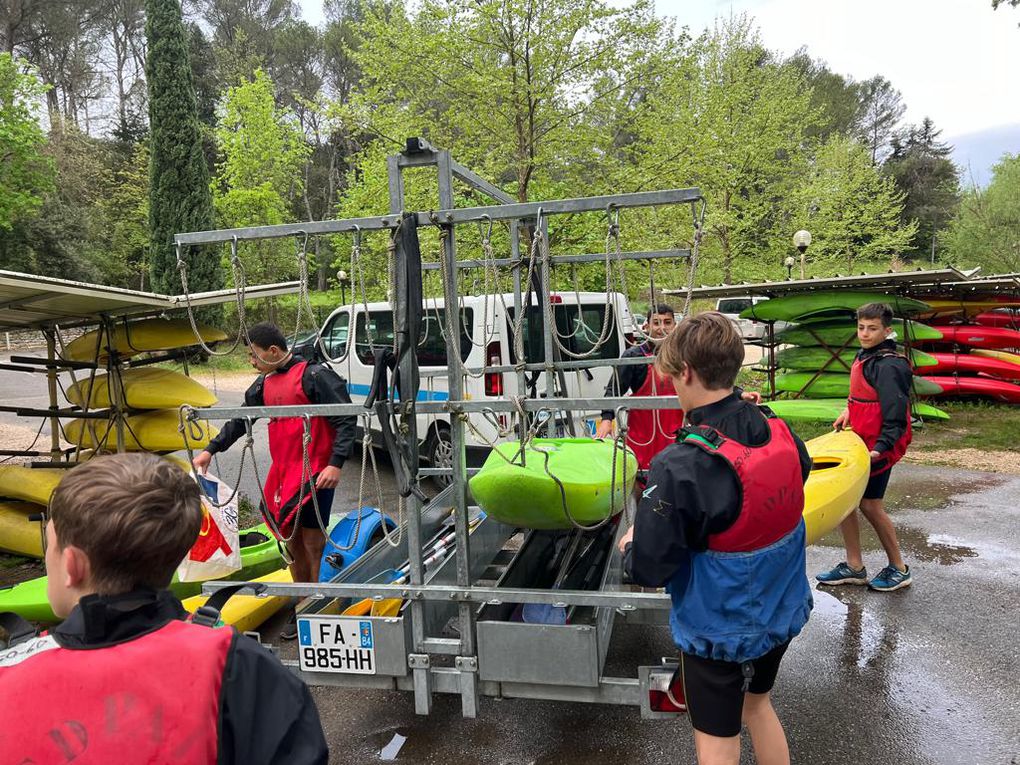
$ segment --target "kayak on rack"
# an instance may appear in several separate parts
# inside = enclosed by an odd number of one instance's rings
[[[930,309],[921,314],[921,318],[949,318],[953,316],[973,317],[984,312],[989,312],[999,308],[1008,308],[1015,305],[1020,305],[1015,299],[983,299],[960,300],[932,298],[925,301]]]
[[[25,501],[45,506],[49,501],[51,495],[59,483],[66,474],[66,469],[58,468],[33,468],[20,465],[6,465],[0,467],[0,497]]]
[[[776,367],[797,371],[815,371],[819,370],[828,363],[826,371],[835,372],[849,372],[857,353],[857,348],[847,348],[839,354],[837,359],[833,359],[833,355],[829,349],[819,346],[784,348],[776,353]],[[910,356],[912,364],[915,368],[922,367],[933,367],[937,365],[937,361],[932,355],[912,348]],[[899,352],[905,352],[901,347]]]
[[[1007,403],[1020,404],[1020,385],[1005,381],[983,376],[945,376],[926,378],[937,384],[942,389],[942,393],[935,395],[958,396],[976,396],[987,397]]]
[[[111,338],[107,333],[97,329],[86,333],[67,344],[62,357],[69,360],[91,362],[97,358],[104,359],[109,356],[111,349],[121,356],[129,356],[144,352],[166,351],[195,345],[199,343],[188,319],[153,319],[117,323]],[[198,329],[203,341],[207,343],[219,342],[227,339],[227,334],[216,327],[199,324]]]
[[[158,409],[176,407],[185,404],[198,407],[214,406],[218,398],[203,385],[193,379],[175,371],[150,367],[139,367],[118,372],[122,388],[125,407],[135,409]],[[66,396],[69,402],[82,407],[86,392],[90,390],[88,409],[110,407],[112,403],[109,387],[110,376],[103,373],[90,382],[89,377],[84,377],[67,389]]]
[[[970,350],[970,354],[981,356],[987,358],[992,358],[1008,362],[1013,364],[1020,365],[1020,354],[1017,354],[1004,351],[999,351],[987,349],[975,349]]]
[[[787,327],[777,333],[776,338],[780,343],[802,346],[819,346],[823,343],[836,350],[846,342],[846,349],[856,350],[859,346],[856,336],[856,323],[843,319],[838,320],[827,319],[820,321],[804,322]],[[911,341],[927,340],[934,341],[942,339],[941,333],[925,324],[908,320],[894,319],[892,326],[898,339],[902,341],[909,335]]]
[[[13,502],[0,502],[0,550],[27,557],[43,558],[42,535],[42,523],[30,519],[31,515],[45,513],[45,507],[34,503],[11,501]]]
[[[766,402],[765,405],[778,417],[788,422],[820,422],[831,423],[835,421],[847,405],[846,398],[834,398],[812,399],[800,398],[798,399],[783,399]],[[911,404],[912,415],[927,419],[949,420],[949,414],[925,402],[918,401]]]
[[[849,374],[825,372],[817,374],[810,372],[789,372],[776,377],[776,391],[796,393],[803,391],[802,395],[813,398],[844,398],[849,395]],[[914,392],[918,395],[937,395],[943,391],[931,378],[914,376],[913,381]]]
[[[264,524],[240,532],[242,569],[225,578],[239,580],[260,576],[278,569],[284,564],[278,545]],[[0,612],[11,611],[30,621],[42,623],[53,623],[58,621],[47,599],[47,577],[43,576],[0,590]],[[202,582],[180,583],[175,575],[169,588],[180,598],[187,598],[200,593]],[[32,524],[37,527],[35,533],[39,539],[38,524]]]
[[[1020,365],[1008,361],[967,353],[957,353],[937,352],[932,354],[936,361],[936,365],[917,370],[919,374],[926,376],[960,373],[980,373],[993,377],[1014,380],[1020,380]]]
[[[571,529],[576,524],[588,525],[602,521],[611,514],[622,510],[633,486],[638,467],[636,458],[631,450],[617,445],[615,441],[564,438],[560,439],[533,439],[524,452],[522,466],[518,441],[496,444],[481,469],[469,482],[471,493],[482,510],[495,519],[512,526],[537,529]]]
[[[944,343],[955,343],[972,347],[991,349],[1011,349],[1020,348],[1020,331],[998,327],[990,327],[975,325],[959,324],[961,325],[940,325],[932,327],[942,333]]]
[[[853,313],[861,306],[869,303],[880,302],[890,305],[896,315],[900,316],[920,313],[928,309],[927,303],[905,297],[878,292],[844,291],[833,290],[795,294],[763,301],[754,304],[740,313],[740,318],[764,321],[796,321],[803,318],[824,315]]]
[[[220,612],[220,619],[224,624],[233,626],[240,633],[254,630],[284,607],[291,598],[282,596],[232,595]],[[285,583],[293,581],[291,573],[288,569],[282,569],[250,580],[255,582],[268,583]],[[208,597],[204,595],[198,595],[182,600],[185,610],[192,613],[207,602]]]
[[[185,435],[179,431],[180,417],[178,409],[161,409],[128,416],[125,420],[125,448],[130,451],[144,451],[163,452],[178,451],[186,448]],[[65,440],[73,444],[80,443],[83,448],[115,450],[118,444],[116,424],[110,420],[88,419],[72,419],[64,427]],[[203,419],[189,424],[187,428],[187,439],[192,449],[197,451],[207,446],[210,440],[218,433],[218,429]]]
[[[999,309],[978,314],[973,320],[978,324],[984,326],[999,327],[1020,330],[1020,309],[1010,309],[1012,310]]]

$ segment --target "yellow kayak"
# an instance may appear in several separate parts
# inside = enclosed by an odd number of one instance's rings
[[[212,406],[217,402],[216,396],[200,383],[178,372],[152,367],[139,367],[119,372],[126,407],[137,409],[158,409],[176,407],[185,404],[201,407]],[[93,381],[86,376],[67,390],[67,401],[78,406],[84,406],[83,401],[87,397],[89,401],[88,408],[104,408],[112,405],[109,375],[97,375]]]
[[[195,345],[199,342],[187,319],[168,320],[156,318],[117,324],[111,338],[97,330],[93,330],[68,343],[63,354],[64,358],[75,361],[91,361],[106,358],[111,348],[124,357],[143,352],[164,351]],[[227,334],[218,328],[200,324],[198,327],[203,340],[207,343],[218,342],[227,339]]]
[[[1020,354],[1017,354],[1004,351],[991,350],[972,348],[970,351],[971,354],[981,356],[988,358],[992,358],[1020,365]]]
[[[285,596],[273,597],[262,597],[251,595],[234,595],[227,601],[220,615],[223,623],[234,626],[239,632],[255,630],[286,605],[289,598]],[[276,583],[293,581],[289,569],[286,568],[251,580],[255,582]],[[197,595],[181,601],[188,612],[193,613],[209,599],[203,595]]]
[[[178,451],[186,448],[184,437],[179,431],[179,414],[177,409],[161,409],[127,417],[125,427],[125,448],[130,451],[144,451],[163,452]],[[101,448],[111,451],[118,449],[116,424],[108,420],[74,419],[64,425],[65,439],[76,445],[81,437],[82,448]],[[206,421],[200,421],[188,427],[188,442],[193,449],[203,449],[219,431]]]
[[[869,478],[871,461],[869,453],[861,438],[850,430],[832,432],[810,440],[805,444],[814,464],[810,475],[805,485],[805,500],[804,517],[806,525],[807,544],[813,544],[832,531],[859,505]]]
[[[32,468],[19,465],[0,466],[0,497],[14,499],[44,505],[48,503],[51,495],[66,473],[66,469],[56,468]]]
[[[0,502],[0,550],[28,557],[43,558],[42,539],[42,524],[28,520],[31,514],[45,512],[45,507],[38,504],[23,502]]]

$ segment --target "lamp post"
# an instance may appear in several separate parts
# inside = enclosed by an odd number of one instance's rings
[[[787,270],[787,279],[790,280],[792,279],[792,269],[796,263],[796,259],[792,256],[787,256],[785,259],[784,264]]]
[[[800,277],[802,280],[806,278],[805,269],[805,253],[812,240],[810,232],[802,229],[796,232],[793,237],[793,243],[800,254]]]
[[[346,305],[346,297],[345,293],[346,287],[350,282],[349,276],[345,270],[339,270],[337,274],[338,283],[341,290],[341,305]]]

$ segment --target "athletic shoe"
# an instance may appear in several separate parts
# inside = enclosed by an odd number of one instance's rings
[[[852,585],[868,585],[868,579],[866,567],[856,570],[851,567],[845,562],[842,562],[831,570],[817,574],[816,579],[820,584],[830,586],[847,584]]]
[[[906,571],[901,571],[892,564],[882,569],[878,575],[869,582],[870,589],[878,591],[893,591],[911,585],[912,579],[909,567],[906,567]]]
[[[293,640],[297,638],[298,633],[296,621],[296,612],[292,611],[288,620],[282,629],[280,635],[280,640]]]

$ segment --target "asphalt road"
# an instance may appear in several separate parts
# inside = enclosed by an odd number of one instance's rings
[[[816,592],[814,612],[803,633],[791,645],[775,690],[775,703],[788,734],[795,763],[888,763],[897,765],[1020,764],[1020,594],[1016,573],[1020,568],[1020,477],[904,465],[896,467],[888,500],[915,580],[913,587],[885,595],[854,587]],[[408,737],[396,761],[410,763],[558,763],[592,765],[627,763],[693,763],[692,733],[686,721],[641,721],[636,709],[522,700],[483,700],[478,720],[462,719],[459,698],[438,696],[431,717],[416,717],[408,694],[316,688],[314,693],[331,748],[331,763],[378,762],[381,749],[398,733]],[[608,666],[620,674],[673,652],[667,629],[623,625],[614,630]],[[0,371],[0,398],[6,404],[40,406],[46,404],[41,378]],[[843,557],[836,537],[808,549],[809,574],[830,566]],[[358,456],[347,465],[335,509],[353,507],[357,498]],[[875,571],[885,563],[875,538],[866,538],[868,570]],[[219,471],[231,481],[238,465],[236,449],[224,456]],[[393,503],[392,477],[383,462],[384,503]],[[281,624],[280,617],[264,626],[264,635],[272,641]],[[260,467],[269,465],[263,441],[257,434]],[[250,473],[241,489],[255,493]],[[0,425],[16,421],[13,415],[1,414]],[[240,394],[222,394],[224,402],[240,400]],[[746,745],[743,762],[754,761]]]

